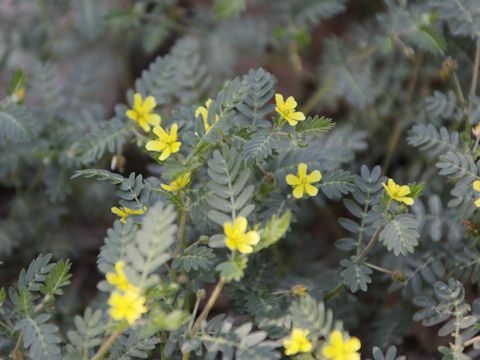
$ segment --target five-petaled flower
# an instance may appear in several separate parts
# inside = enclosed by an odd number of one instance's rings
[[[179,151],[182,142],[177,141],[177,134],[178,126],[175,122],[170,129],[170,133],[168,133],[160,126],[155,126],[153,131],[158,137],[158,139],[150,141],[146,144],[146,149],[150,151],[154,151],[161,152],[159,159],[161,161],[166,160],[171,154]]]
[[[389,178],[386,185],[384,182],[382,185],[390,198],[398,202],[402,202],[408,205],[413,205],[414,201],[413,197],[407,197],[411,192],[409,185],[397,185],[393,179]]]
[[[139,209],[137,210],[131,209],[127,207],[112,207],[111,210],[112,213],[120,217],[120,222],[125,223],[128,216],[133,215],[139,215],[144,214],[145,210],[146,209]]]
[[[119,260],[114,264],[115,272],[110,272],[106,274],[106,278],[107,282],[116,287],[118,290],[140,292],[138,288],[130,283],[123,270],[125,263],[123,260]]]
[[[118,321],[125,320],[131,325],[138,319],[142,316],[142,314],[148,311],[148,309],[145,304],[146,299],[137,291],[128,290],[123,292],[117,291],[113,291],[108,300],[108,305],[110,306],[109,313],[110,317],[114,320]]]
[[[478,192],[480,192],[480,180],[475,180],[473,183],[473,189]],[[480,207],[480,198],[477,198],[475,201],[475,205],[476,207]]]
[[[294,198],[302,198],[305,192],[310,196],[315,196],[318,192],[317,188],[310,184],[320,181],[322,178],[320,171],[316,170],[307,175],[307,164],[301,162],[298,166],[298,172],[297,176],[289,173],[286,177],[286,182],[294,188],[293,193]]]
[[[172,181],[170,185],[162,183],[161,186],[164,190],[171,192],[176,192],[180,190],[189,184],[191,179],[190,176],[192,175],[189,173],[185,173],[177,178],[173,181]]]
[[[360,360],[361,358],[358,352],[361,348],[361,344],[359,339],[355,337],[352,337],[348,339],[344,339],[342,332],[338,330],[333,330],[329,336],[328,341],[322,350],[322,354],[326,359],[333,360]]]
[[[252,253],[254,244],[255,245],[259,242],[260,238],[259,234],[255,231],[246,232],[248,224],[247,219],[242,216],[238,216],[234,222],[227,222],[224,224],[225,242],[226,246],[232,251],[237,250],[243,254],[247,254]]]
[[[295,111],[297,104],[296,100],[292,96],[288,97],[285,102],[282,95],[277,93],[275,96],[276,104],[275,111],[292,126],[294,126],[300,121],[306,120],[304,113]]]
[[[156,126],[160,124],[161,120],[161,116],[152,112],[152,111],[157,105],[155,98],[153,96],[149,96],[143,101],[140,93],[136,93],[134,96],[134,103],[132,109],[127,110],[126,114],[129,118],[137,123],[145,132],[149,132],[152,126]]]
[[[312,351],[312,344],[308,338],[309,331],[307,330],[297,328],[293,328],[290,336],[283,341],[283,345],[285,349],[285,353],[287,356],[294,355],[300,352],[304,352],[304,353]]]
[[[208,132],[212,126],[212,124],[210,124],[208,120],[209,112],[209,108],[213,100],[209,98],[205,103],[205,106],[201,106],[196,109],[195,114],[196,117],[201,116],[204,125],[205,131],[205,133],[209,133]],[[218,115],[215,115],[214,120],[215,124],[218,121],[219,117]]]

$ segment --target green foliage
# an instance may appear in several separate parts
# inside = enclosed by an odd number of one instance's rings
[[[323,133],[328,132],[334,129],[335,125],[332,120],[332,119],[316,115],[313,117],[309,117],[305,120],[299,123],[295,129],[297,133],[305,134],[310,135],[317,135]]]
[[[345,259],[341,261],[340,265],[345,268],[341,273],[343,279],[343,283],[354,293],[360,290],[364,292],[367,291],[368,285],[372,280],[370,276],[373,272],[369,267],[362,265],[357,264],[349,260]]]
[[[101,337],[105,329],[105,326],[102,320],[102,313],[100,310],[94,311],[90,308],[86,307],[83,317],[76,315],[74,321],[75,329],[67,332],[69,343],[66,348],[68,353],[67,358],[71,357],[72,359],[84,356],[92,356],[92,349],[93,349],[100,345],[102,341]]]
[[[394,256],[403,255],[414,252],[414,247],[418,245],[418,241],[419,235],[418,230],[418,223],[412,215],[405,214],[396,216],[394,219],[388,221],[379,234],[380,241],[386,246],[389,251],[393,250]]]
[[[291,211],[287,210],[285,213],[279,216],[275,214],[270,218],[261,231],[261,237],[259,243],[256,245],[255,250],[256,251],[266,248],[274,244],[286,235],[291,223]]]
[[[213,152],[213,156],[208,162],[208,174],[211,180],[208,185],[210,189],[213,193],[208,200],[210,208],[208,215],[209,219],[221,226],[226,222],[231,221],[238,216],[243,216],[247,217],[254,209],[254,205],[250,203],[250,199],[254,191],[254,185],[247,185],[250,175],[250,171],[244,167],[243,163],[241,158],[235,149],[224,147],[221,152],[217,150]]]

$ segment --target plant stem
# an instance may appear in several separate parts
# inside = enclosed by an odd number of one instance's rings
[[[365,248],[360,255],[357,256],[355,260],[356,263],[360,263],[368,254],[377,242],[379,238],[378,234],[379,235],[381,227],[378,227]]]
[[[393,153],[394,153],[400,138],[401,132],[401,119],[399,115],[395,122],[394,128],[389,139],[387,143],[387,148],[385,157],[382,166],[382,171],[385,175],[390,164]],[[413,73],[408,85],[407,90],[407,94],[405,100],[405,105],[410,103],[414,93],[419,76],[422,62],[423,58],[423,53],[420,52],[416,54]]]
[[[475,336],[477,337],[474,337],[464,342],[463,346],[466,347],[467,347],[474,344],[474,343],[479,342],[480,342],[480,336]]]
[[[178,234],[178,239],[175,250],[174,257],[178,257],[183,252],[185,245],[185,231],[187,219],[187,213],[183,208],[181,211],[179,227]],[[174,268],[172,267],[170,271],[170,278],[171,282],[174,282],[176,277],[176,272]]]
[[[104,341],[97,353],[90,359],[92,360],[102,360],[105,355],[111,347],[115,341],[121,333],[122,332],[117,331],[113,333]]]
[[[343,287],[344,285],[341,281],[336,287],[326,293],[323,299],[325,301],[327,301],[334,297]]]
[[[462,88],[461,86],[457,75],[456,72],[453,72],[452,77],[454,83],[455,91],[457,99],[458,104],[463,104],[465,101]]]
[[[395,274],[394,273],[394,271],[389,270],[385,268],[379,266],[366,262],[364,264],[369,267],[380,272],[381,272],[391,275]]]
[[[10,358],[14,360],[22,360],[24,359],[23,354],[21,348],[21,344],[23,337],[22,333],[19,334],[21,335],[19,335],[16,343],[14,348],[10,354]]]
[[[204,308],[201,313],[197,319],[194,323],[190,332],[190,336],[195,336],[204,320],[206,320],[209,313],[213,307],[219,296],[226,282],[226,280],[222,277],[221,277],[214,289]]]
[[[333,80],[327,77],[317,89],[310,97],[305,103],[301,110],[303,113],[307,114],[313,110],[317,104],[322,98],[331,88],[333,84]]]
[[[473,105],[472,99],[474,95],[475,97],[478,81],[479,72],[480,60],[480,34],[478,37],[477,35],[476,45],[475,58],[473,68],[473,74],[470,89],[469,97],[469,101],[467,109],[468,112],[471,112]]]

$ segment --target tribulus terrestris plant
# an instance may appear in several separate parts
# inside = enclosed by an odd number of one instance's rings
[[[480,100],[477,93],[480,64],[480,3],[475,0],[370,1],[322,0],[217,0],[213,2],[165,1],[108,2],[43,0],[34,4],[0,3],[0,79],[4,92],[0,101],[0,175],[1,193],[0,248],[3,286],[0,290],[0,354],[13,359],[284,359],[321,360],[475,359],[480,357],[479,243],[480,171]],[[116,89],[130,87],[124,96]]]

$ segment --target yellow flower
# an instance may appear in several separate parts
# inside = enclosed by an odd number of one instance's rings
[[[390,198],[396,201],[405,203],[407,205],[413,205],[414,201],[412,197],[408,197],[411,191],[408,185],[399,185],[395,183],[393,179],[389,178],[386,184],[382,184]]]
[[[168,133],[160,126],[155,126],[153,131],[158,137],[158,139],[150,141],[146,144],[146,149],[150,151],[156,151],[161,152],[159,159],[161,161],[166,160],[171,154],[179,151],[182,142],[177,141],[177,132],[178,126],[175,122],[170,129],[170,133]]]
[[[475,191],[480,192],[480,180],[475,180],[473,183],[473,188]],[[480,207],[480,198],[479,198],[475,200],[475,205],[476,207]]]
[[[150,126],[156,126],[160,124],[162,118],[157,114],[151,112],[157,106],[156,101],[153,96],[149,96],[143,101],[140,93],[136,93],[134,96],[134,100],[133,109],[127,110],[126,115],[128,117],[139,124],[145,132],[149,132],[151,128]]]
[[[326,358],[330,360],[361,360],[360,355],[358,351],[361,347],[360,339],[353,337],[347,340],[343,340],[343,333],[337,330],[333,330],[330,335],[327,344],[323,347],[322,351],[322,355]]]
[[[318,192],[317,188],[310,184],[320,181],[322,178],[320,171],[316,170],[307,175],[307,164],[301,162],[298,166],[298,172],[297,176],[289,173],[286,177],[286,183],[294,187],[293,194],[294,198],[302,198],[305,192],[310,196],[315,196]]]
[[[109,313],[110,317],[114,320],[118,321],[125,320],[131,325],[138,319],[142,316],[142,314],[148,311],[148,309],[145,305],[146,300],[144,296],[140,295],[139,292],[133,291],[124,291],[126,292],[113,291],[108,300],[108,305],[110,306]]]
[[[112,207],[111,210],[112,213],[120,217],[120,222],[125,223],[128,216],[131,215],[139,215],[144,214],[145,210],[143,209],[134,210],[127,207]]]
[[[294,285],[291,289],[291,290],[294,295],[303,296],[307,294],[308,293],[308,289],[305,286],[301,285]]]
[[[175,192],[180,190],[189,184],[191,179],[190,177],[191,173],[185,173],[173,181],[172,181],[170,185],[161,183],[161,187],[165,190],[171,192]]]
[[[282,95],[277,93],[275,96],[276,104],[275,111],[280,114],[282,118],[286,120],[291,126],[295,126],[299,121],[305,120],[305,116],[304,113],[295,111],[297,104],[296,100],[292,96],[288,97],[285,102]]]
[[[110,272],[106,274],[106,279],[111,285],[115,286],[118,290],[140,292],[140,290],[136,287],[130,283],[123,270],[125,262],[121,260],[115,263],[115,272]]]
[[[294,355],[300,352],[310,352],[312,348],[312,344],[308,338],[309,331],[301,329],[293,328],[290,336],[283,341],[283,345],[285,349],[285,353],[287,356]]]
[[[260,238],[259,234],[255,231],[246,232],[247,227],[248,223],[246,217],[241,216],[236,219],[234,223],[228,222],[227,221],[224,225],[225,241],[226,245],[229,249],[233,251],[238,249],[240,253],[245,254],[250,254],[253,250],[253,246],[259,242]]]
[[[213,100],[209,98],[205,103],[205,106],[201,106],[196,109],[195,114],[196,117],[201,116],[202,118],[205,130],[205,133],[208,133],[212,125],[208,122],[208,115],[209,115],[208,111],[210,106]],[[215,124],[218,120],[220,116],[216,115],[214,120]]]

